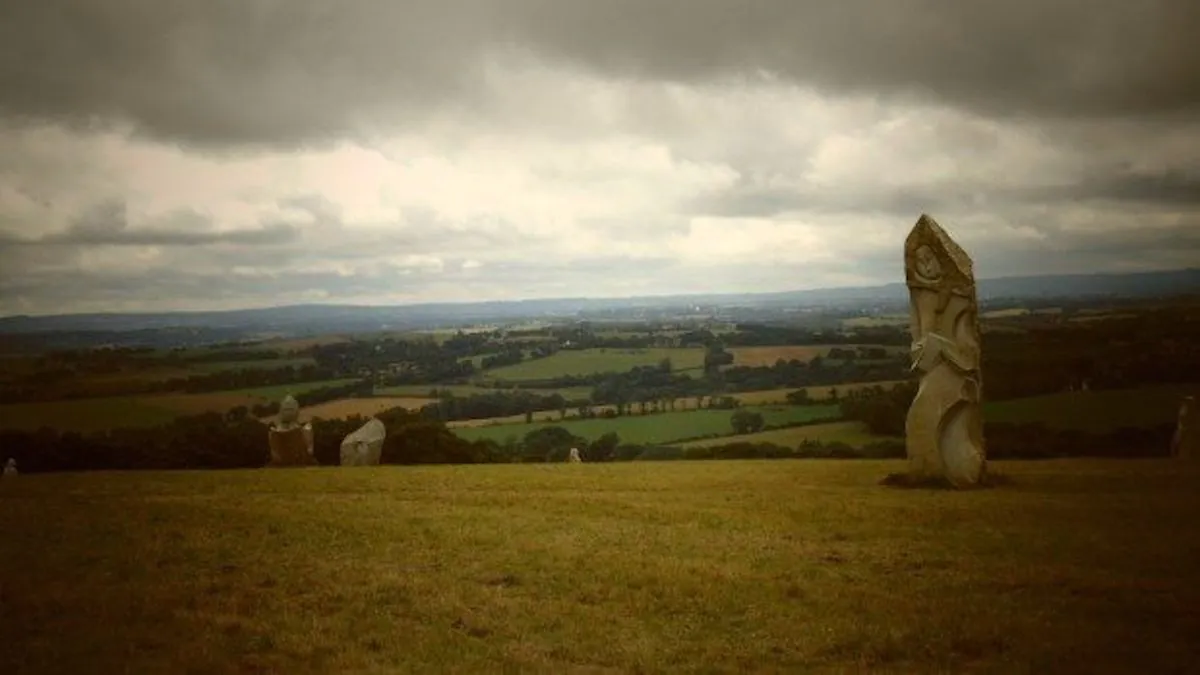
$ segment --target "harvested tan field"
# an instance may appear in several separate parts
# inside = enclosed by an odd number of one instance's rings
[[[301,412],[302,418],[309,419],[318,417],[325,419],[342,419],[358,415],[368,417],[393,408],[402,407],[411,410],[416,410],[433,401],[432,399],[412,397],[372,397],[362,398],[341,399],[303,408]]]
[[[807,362],[828,352],[830,346],[816,345],[792,345],[790,346],[744,347],[734,347],[727,350],[734,355],[734,365],[751,367],[772,366],[780,359],[787,361],[796,360]]]

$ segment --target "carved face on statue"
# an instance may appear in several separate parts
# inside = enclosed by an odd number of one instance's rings
[[[921,280],[932,283],[938,281],[942,275],[942,268],[937,256],[930,246],[926,245],[922,245],[916,251],[914,255],[914,270]]]

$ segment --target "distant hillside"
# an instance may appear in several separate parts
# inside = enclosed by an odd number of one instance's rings
[[[364,332],[378,330],[408,330],[473,322],[500,321],[539,317],[568,317],[615,311],[662,310],[700,305],[710,308],[731,307],[760,307],[764,308],[873,305],[906,302],[907,292],[903,282],[869,287],[820,289],[762,294],[716,294],[621,298],[569,298],[500,302],[420,304],[400,306],[305,305],[213,312],[105,313],[41,316],[13,316],[0,318],[0,335],[58,332],[120,332],[169,330],[181,337],[191,335],[199,341],[234,339],[249,332],[266,333]],[[1120,274],[1049,275],[987,279],[979,281],[980,299],[1139,298],[1200,293],[1200,268],[1173,271]]]

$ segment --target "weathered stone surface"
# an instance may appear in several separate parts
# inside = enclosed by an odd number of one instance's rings
[[[271,460],[268,466],[276,467],[291,466],[309,466],[317,463],[313,455],[312,434],[311,424],[287,429],[273,428],[269,430],[269,440],[271,455]]]
[[[382,448],[386,435],[385,425],[377,418],[373,418],[361,427],[345,437],[340,446],[340,465],[345,466],[372,466],[380,464]]]
[[[581,463],[582,461],[578,448],[571,447],[568,462],[573,463]]]
[[[922,214],[905,242],[905,268],[911,303],[912,369],[920,373],[920,385],[906,419],[906,447],[910,472],[915,480],[943,478],[959,488],[980,483],[986,469],[986,454],[983,436],[981,401],[982,393],[980,336],[975,281],[971,259],[930,216]]]
[[[299,405],[295,398],[289,395],[282,400],[280,407],[279,420],[269,431],[269,442],[271,459],[268,465],[273,467],[288,466],[309,466],[317,463],[313,454],[313,433],[311,424],[301,425],[299,421]]]
[[[282,401],[280,406],[279,419],[276,427],[283,430],[294,428],[299,426],[299,405],[296,399],[288,394]]]
[[[1193,396],[1183,398],[1179,411],[1176,431],[1172,439],[1171,450],[1172,456],[1182,459],[1200,459],[1200,411]]]
[[[6,462],[3,471],[3,476],[16,476],[18,473],[16,460],[13,458],[9,458]]]

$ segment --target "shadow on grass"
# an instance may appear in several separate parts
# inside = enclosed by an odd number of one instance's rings
[[[889,487],[905,489],[948,490],[958,491],[987,489],[1011,485],[1014,481],[1009,477],[989,470],[978,485],[966,487],[956,487],[943,477],[916,477],[906,473],[891,473],[884,477],[878,484]]]

